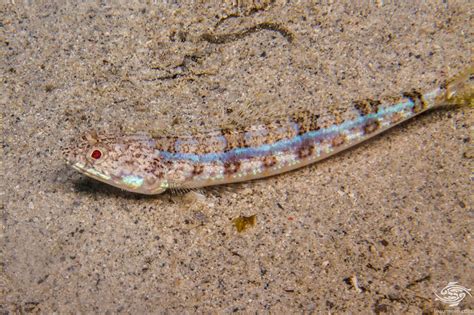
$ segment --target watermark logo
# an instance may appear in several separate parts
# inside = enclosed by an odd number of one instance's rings
[[[470,292],[472,290],[457,284],[457,282],[449,282],[447,286],[442,289],[438,295],[435,291],[436,299],[452,307],[457,306],[467,295],[472,296]]]

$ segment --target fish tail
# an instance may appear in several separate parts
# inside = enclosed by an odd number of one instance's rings
[[[442,106],[445,105],[467,106],[474,107],[474,64],[473,64],[452,78],[448,80],[445,84],[445,93],[442,93],[436,101],[436,105]]]

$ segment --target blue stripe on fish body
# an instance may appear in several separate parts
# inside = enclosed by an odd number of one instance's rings
[[[359,126],[363,126],[368,121],[382,118],[384,116],[402,111],[407,109],[411,109],[415,105],[413,101],[409,100],[390,107],[384,108],[380,108],[377,113],[372,113],[341,124],[332,126],[314,131],[311,131],[301,135],[296,136],[290,139],[281,140],[272,144],[265,144],[257,147],[237,148],[231,150],[227,152],[202,154],[188,153],[174,153],[166,151],[156,150],[156,154],[167,160],[186,160],[198,163],[205,163],[219,161],[225,161],[231,158],[243,158],[260,157],[277,152],[287,150],[291,148],[297,147],[302,143],[308,141],[313,141],[319,138],[327,137]]]

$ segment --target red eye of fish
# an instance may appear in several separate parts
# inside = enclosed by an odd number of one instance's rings
[[[97,150],[92,151],[91,156],[93,159],[97,160],[101,158],[102,154],[102,152],[101,151],[96,149]]]

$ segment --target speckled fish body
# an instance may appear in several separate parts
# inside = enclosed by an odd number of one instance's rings
[[[390,106],[382,106],[376,102],[361,102],[355,106],[354,119],[349,120],[323,128],[318,126],[318,120],[321,116],[303,113],[270,124],[253,126],[247,129],[225,130],[202,136],[175,139],[168,147],[157,143],[157,149],[154,154],[160,159],[171,164],[175,177],[170,183],[187,183],[179,187],[191,188],[245,181],[270,176],[285,172],[319,161],[365,140],[430,108],[433,101],[440,94],[440,90],[436,90],[423,96],[419,95],[414,98],[405,98],[400,103]]]
[[[370,138],[410,118],[436,106],[447,104],[472,103],[473,90],[472,75],[472,67],[466,73],[450,83],[425,94],[417,92],[406,93],[393,105],[370,100],[356,102],[342,114],[302,112],[270,123],[243,128],[227,129],[191,136],[167,137],[152,137],[148,135],[131,135],[125,136],[88,134],[75,146],[64,150],[69,164],[79,171],[91,177],[126,190],[144,194],[157,194],[171,188],[193,188],[245,181],[283,173],[321,160]]]

